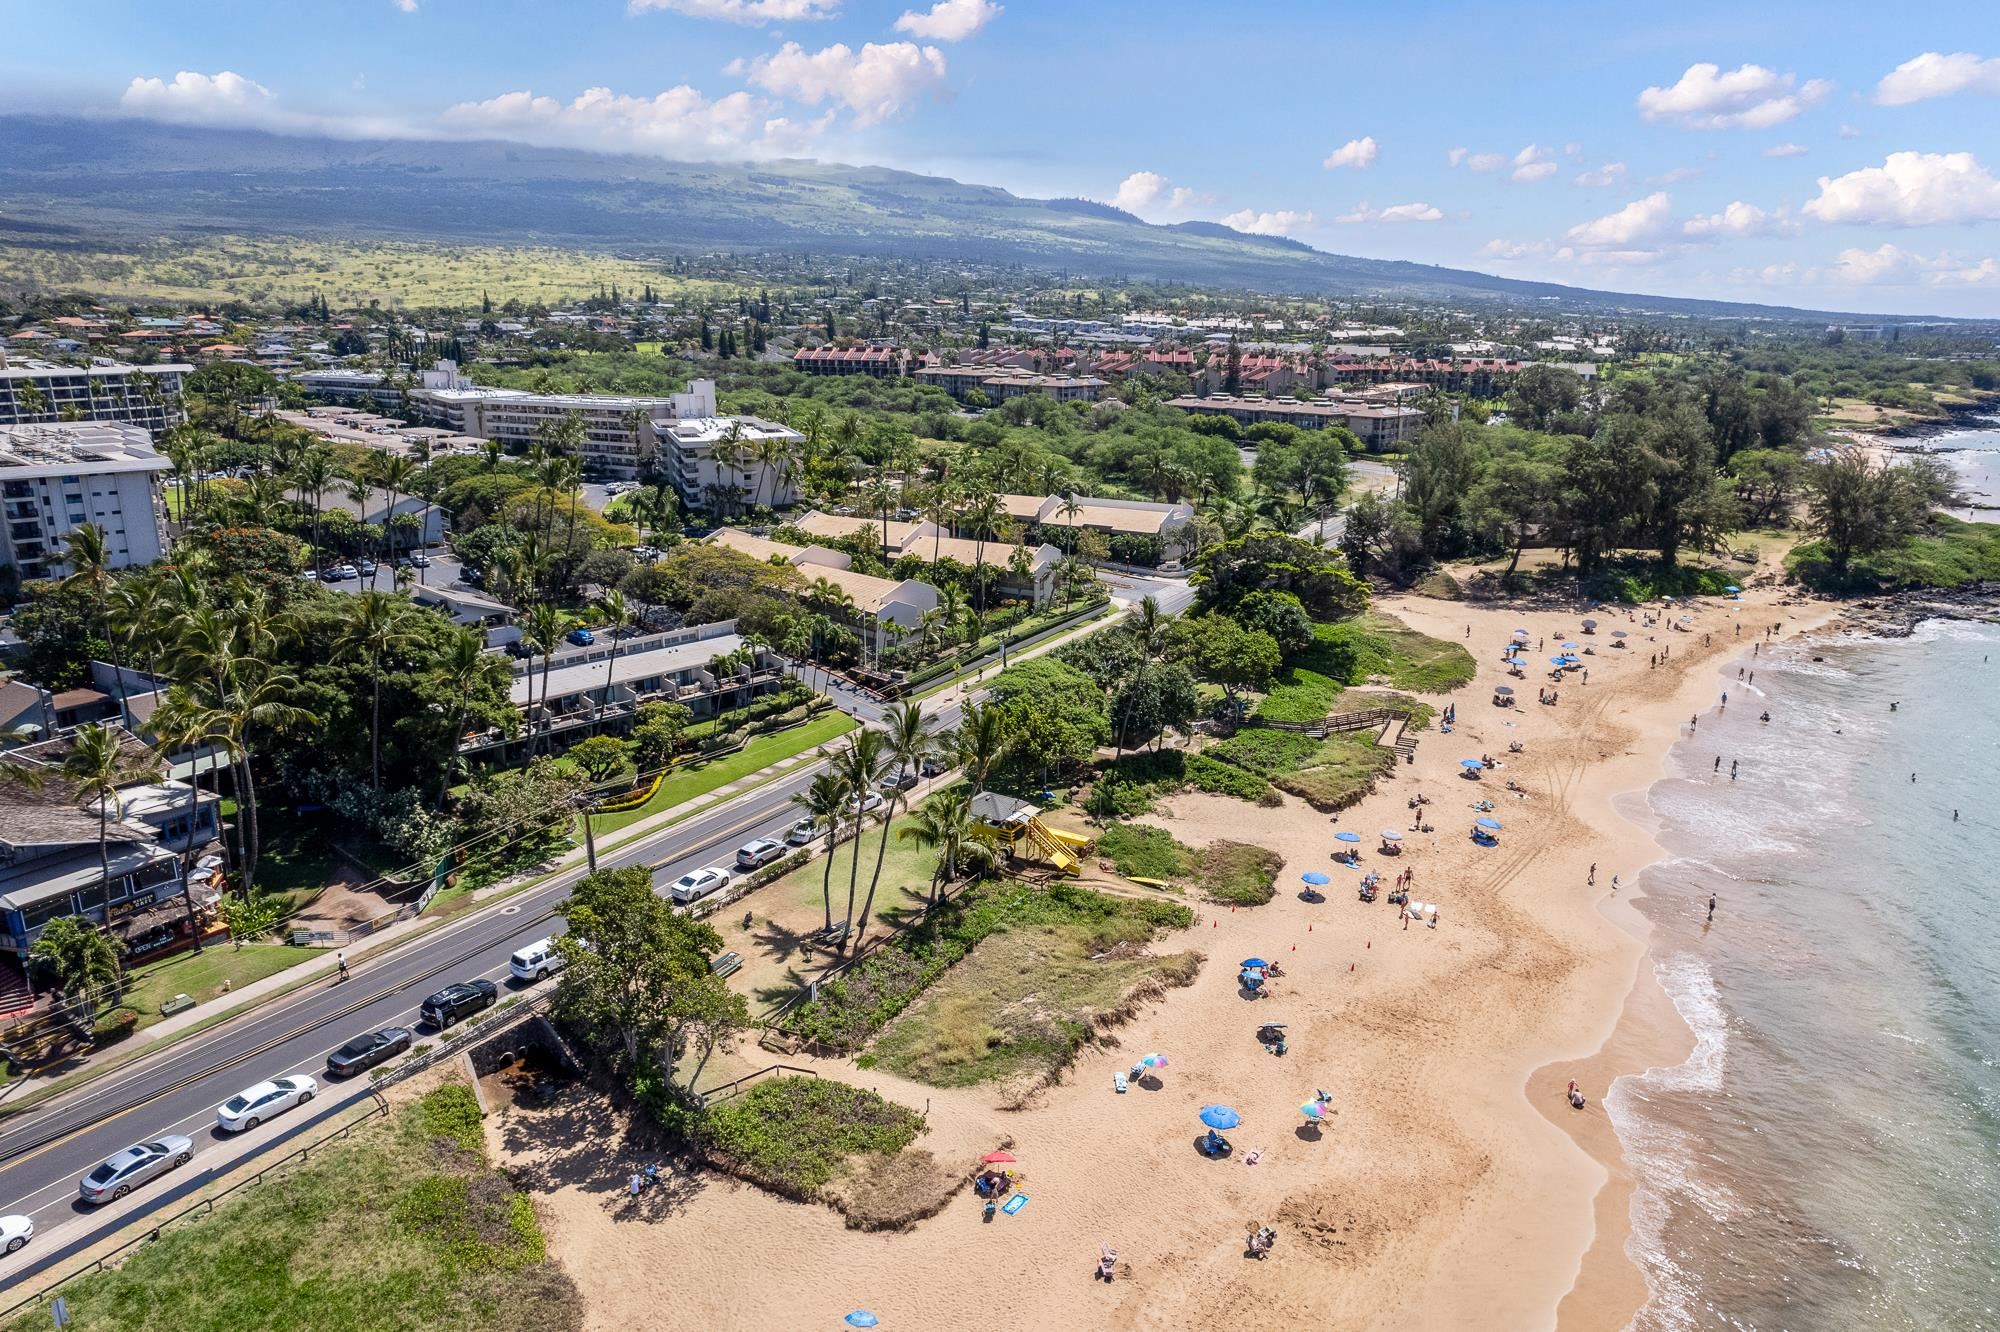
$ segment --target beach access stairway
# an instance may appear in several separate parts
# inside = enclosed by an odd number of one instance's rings
[[[1066,874],[1073,874],[1081,867],[1081,861],[1077,852],[1087,844],[1087,839],[1071,834],[1066,834],[1050,828],[1037,817],[1030,817],[1023,825],[1027,838],[1039,858]]]
[[[1336,733],[1381,728],[1377,743],[1394,751],[1398,760],[1405,763],[1412,761],[1417,742],[1410,733],[1407,715],[1397,709],[1379,707],[1344,713],[1334,713],[1317,722],[1303,723],[1269,721],[1253,717],[1245,719],[1244,725],[1254,728],[1287,730],[1322,737]]]

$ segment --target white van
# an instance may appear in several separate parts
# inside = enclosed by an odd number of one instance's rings
[[[510,958],[510,971],[514,978],[523,982],[538,981],[566,967],[566,958],[554,947],[554,938],[546,938],[517,950]]]

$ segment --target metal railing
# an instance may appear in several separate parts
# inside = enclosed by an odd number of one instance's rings
[[[812,1069],[780,1063],[770,1065],[718,1086],[695,1094],[702,1106],[710,1105],[738,1094],[746,1085],[771,1074],[781,1072],[817,1078],[822,1074]]]

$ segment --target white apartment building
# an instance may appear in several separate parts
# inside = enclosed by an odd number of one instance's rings
[[[706,415],[689,419],[653,421],[652,426],[662,442],[664,467],[686,507],[700,511],[723,504],[733,507],[785,507],[798,502],[797,472],[790,462],[766,463],[758,456],[762,446],[773,441],[784,443],[787,454],[804,444],[804,436],[788,427],[759,418]]]
[[[394,411],[399,405],[401,389],[381,371],[346,369],[317,369],[300,372],[294,378],[304,391],[332,402],[345,403],[369,402],[382,409]]]
[[[63,561],[65,535],[88,522],[102,530],[113,567],[141,566],[159,561],[166,548],[162,478],[173,465],[155,449],[144,426],[110,422],[61,422],[0,427],[0,559],[14,566],[23,581],[64,576],[71,571]]]
[[[10,360],[0,349],[0,426],[62,421],[67,413],[86,421],[115,421],[141,426],[156,437],[183,420],[181,400],[183,378],[194,368],[186,364],[135,365],[100,357],[92,357],[88,365],[72,366],[39,359]]]

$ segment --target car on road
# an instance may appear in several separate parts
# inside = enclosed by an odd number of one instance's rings
[[[580,626],[570,630],[564,636],[566,641],[577,646],[591,646],[596,642],[595,635],[590,629]]]
[[[94,1205],[124,1197],[132,1188],[191,1160],[194,1146],[192,1139],[177,1135],[168,1135],[156,1140],[133,1145],[105,1159],[79,1181],[79,1193],[82,1201]]]
[[[34,1237],[34,1224],[32,1218],[18,1214],[0,1216],[0,1248],[7,1254],[13,1254],[23,1247]]]
[[[510,971],[515,979],[524,982],[538,981],[566,966],[568,960],[556,949],[554,938],[545,938],[524,947],[510,957]]]
[[[812,842],[822,831],[817,819],[809,816],[797,820],[786,833],[785,841],[792,846],[803,846]]]
[[[371,1068],[408,1049],[412,1042],[412,1033],[408,1028],[387,1027],[356,1038],[326,1056],[326,1067],[329,1074],[336,1077],[348,1077]]]
[[[870,791],[858,799],[850,797],[848,804],[849,812],[864,814],[873,812],[881,808],[886,803],[883,795],[875,791]]]
[[[217,1108],[217,1125],[224,1132],[247,1131],[279,1113],[308,1103],[318,1091],[318,1082],[308,1075],[289,1075],[250,1086]]]
[[[674,901],[684,903],[691,902],[727,886],[731,880],[729,872],[718,867],[711,866],[687,872],[670,887],[670,895]]]
[[[438,1029],[447,1028],[462,1019],[493,1005],[498,999],[497,987],[492,981],[481,978],[451,985],[425,999],[420,1008],[420,1017]]]
[[[747,843],[737,851],[735,858],[736,867],[740,870],[755,869],[779,858],[785,854],[785,844],[776,838],[762,837]]]

